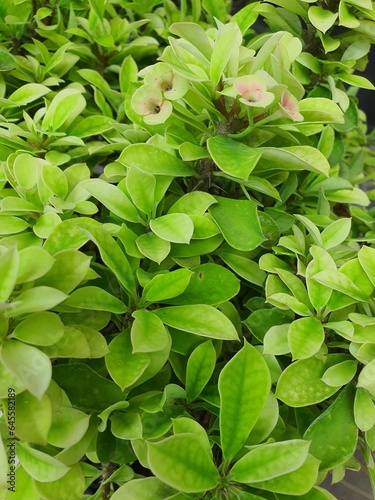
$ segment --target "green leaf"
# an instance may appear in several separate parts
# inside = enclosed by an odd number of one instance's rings
[[[104,311],[108,311],[118,315],[124,313],[127,309],[123,302],[99,287],[91,286],[85,286],[74,291],[63,304],[80,309],[86,309]]]
[[[113,435],[120,439],[124,439],[129,440],[142,438],[143,430],[141,419],[141,416],[137,413],[132,413],[116,412],[110,417],[111,423],[111,430]]]
[[[232,16],[231,21],[236,22],[240,29],[243,35],[247,32],[248,28],[253,25],[256,20],[258,16],[257,8],[259,4],[250,4],[243,7],[237,12]]]
[[[262,154],[258,149],[251,148],[240,142],[238,142],[223,135],[218,135],[208,139],[207,144],[208,149],[212,158],[216,164],[224,173],[237,178],[248,180],[250,174],[255,167]]]
[[[46,391],[50,383],[52,374],[51,363],[48,357],[38,349],[34,347],[15,340],[8,340],[1,345],[0,356],[2,362],[6,367],[27,389],[30,393],[40,399]]]
[[[316,274],[327,270],[336,271],[336,265],[333,259],[327,251],[318,246],[312,245],[310,248],[310,252],[313,257],[313,259],[308,265],[306,269],[306,282],[310,300],[315,309],[319,310],[326,306],[332,294],[332,289],[320,283],[313,279]]]
[[[15,403],[16,407],[16,414],[15,416],[17,425],[16,432],[17,437],[22,441],[26,441],[46,444],[48,434],[52,421],[52,405],[51,400],[47,394],[44,394],[40,400],[39,400],[27,391],[25,391],[21,394],[17,395]]]
[[[90,348],[85,336],[80,330],[71,326],[66,326],[64,329],[64,336],[57,342],[50,346],[46,346],[41,350],[51,358],[88,358],[91,354]]]
[[[154,208],[155,202],[155,195],[156,181],[155,176],[139,169],[134,165],[128,169],[126,179],[126,186],[129,193],[135,206],[145,214],[151,214]]]
[[[212,376],[216,363],[216,351],[211,340],[201,344],[197,347],[194,350],[189,357],[186,370],[186,396],[187,402],[190,402],[197,398]]]
[[[291,440],[261,445],[250,451],[236,462],[230,472],[229,477],[233,480],[241,483],[250,484],[268,480],[296,470],[303,465],[307,458],[310,444],[309,441],[295,439]]]
[[[81,138],[89,137],[104,133],[112,128],[113,120],[105,116],[101,115],[92,115],[85,118],[75,125],[72,130],[69,130],[69,135],[74,136]]]
[[[375,249],[365,245],[363,245],[358,253],[358,258],[361,265],[368,277],[371,281],[374,286],[375,284]]]
[[[82,439],[88,428],[89,424],[90,416],[75,408],[65,407],[61,407],[58,412],[54,413],[51,427],[48,434],[48,443],[59,448],[67,448],[73,446]]]
[[[208,37],[205,30],[196,22],[193,23],[189,22],[176,22],[171,25],[169,29],[170,32],[186,40],[194,46],[209,60],[211,56],[212,52],[212,48]]]
[[[232,28],[218,35],[218,38],[216,42],[211,56],[210,67],[210,80],[216,85],[218,84],[224,73],[224,71],[233,53],[238,47],[238,38],[239,34],[238,29]]]
[[[195,173],[194,169],[175,156],[161,149],[150,144],[132,144],[124,149],[119,158],[118,161],[130,168],[134,164],[140,169],[151,174],[164,175],[175,177],[180,177],[191,176]]]
[[[375,406],[373,401],[367,391],[363,390],[365,389],[357,388],[356,392],[354,404],[354,416],[355,422],[358,428],[363,432],[370,430],[375,424]]]
[[[53,498],[61,500],[81,500],[85,490],[85,477],[81,466],[77,463],[60,479],[54,481],[42,482],[34,481],[34,484],[38,492],[41,496],[41,498]]]
[[[45,115],[42,122],[42,128],[45,130],[58,130],[66,121],[76,108],[82,98],[80,90],[73,88],[65,88],[57,93],[51,102]]]
[[[136,239],[136,245],[141,253],[146,257],[155,262],[159,264],[167,257],[170,252],[171,248],[170,242],[163,239],[153,233],[147,233],[140,236]]]
[[[121,250],[119,246],[112,237],[101,228],[91,226],[87,228],[82,229],[98,247],[102,260],[107,267],[114,273],[119,282],[124,288],[126,290],[133,295],[136,295],[136,287],[133,272],[125,255]]]
[[[182,196],[175,202],[169,210],[168,213],[184,213],[190,215],[204,216],[203,215],[212,204],[216,203],[216,199],[210,194],[205,192],[197,191],[193,191]]]
[[[131,341],[133,348],[133,353],[158,351],[165,348],[168,343],[168,339],[169,335],[167,330],[161,320],[156,315],[149,311],[145,310],[137,310],[132,315],[135,319],[131,328]]]
[[[357,386],[361,388],[365,389],[373,396],[375,396],[375,359],[374,359],[364,367],[360,373],[358,378],[358,382]]]
[[[225,459],[229,463],[245,443],[251,430],[254,426],[264,406],[271,387],[271,379],[268,367],[264,359],[256,348],[245,342],[244,346],[225,366],[220,374],[218,383],[220,398],[220,423],[221,445]]]
[[[25,385],[24,385],[20,379],[16,377],[13,373],[6,368],[3,363],[0,363],[0,397],[5,400],[8,396],[8,388],[10,387],[14,389],[16,394],[20,393],[26,389]]]
[[[328,177],[330,169],[330,166],[325,156],[318,150],[310,146],[306,146],[294,146],[279,148],[268,147],[260,148],[262,152],[262,156],[256,169],[260,171],[278,170],[297,171],[301,170],[303,171],[308,170]]]
[[[369,299],[368,295],[364,293],[355,285],[353,281],[344,274],[338,271],[330,270],[325,270],[313,275],[312,279],[332,289],[349,296],[359,301],[366,301]]]
[[[310,452],[321,461],[321,469],[330,469],[344,463],[353,456],[357,446],[358,430],[354,420],[353,408],[354,398],[354,388],[348,385],[339,395],[326,411],[321,414],[310,426],[304,434],[304,438],[311,440]]]
[[[41,171],[41,179],[47,188],[48,188],[57,196],[61,198],[65,198],[68,192],[68,183],[66,178],[64,174],[60,168],[53,165],[45,164]]]
[[[366,78],[358,75],[349,74],[345,73],[337,73],[335,76],[343,82],[353,86],[370,90],[374,90],[375,88],[373,84]]]
[[[155,310],[154,313],[167,325],[180,330],[198,335],[215,339],[230,340],[238,340],[238,334],[232,322],[222,313],[213,307],[208,305],[201,304],[199,305],[189,305],[166,307]]]
[[[312,311],[312,308],[306,289],[301,279],[298,278],[295,274],[285,270],[276,268],[275,270],[279,277],[292,293],[297,300],[303,304],[305,304]]]
[[[17,442],[16,447],[16,452],[21,464],[28,474],[34,479],[40,482],[46,482],[46,483],[58,480],[66,474],[69,470],[67,466],[53,457],[45,453],[38,450]]]
[[[264,337],[263,341],[264,347],[264,354],[282,355],[290,352],[291,351],[288,340],[288,335],[290,327],[290,322],[285,324],[272,326],[267,332]]]
[[[169,304],[178,305],[206,304],[211,305],[216,305],[228,301],[239,293],[240,283],[238,279],[227,269],[217,264],[208,263],[191,268],[192,275],[188,284],[183,293],[167,301]]]
[[[318,479],[319,466],[320,462],[315,458],[313,456],[309,455],[306,461],[299,469],[270,480],[256,483],[256,487],[262,490],[285,494],[286,495],[298,498],[297,495],[303,495],[309,492],[316,483]]]
[[[100,375],[85,363],[72,363],[56,365],[53,368],[53,378],[57,383],[66,393],[72,405],[76,408],[85,411],[89,411],[100,412],[119,401],[124,401],[124,395],[118,386],[113,382]],[[88,391],[87,387],[94,387],[96,391]],[[82,382],[77,384],[77,379]]]
[[[268,302],[281,309],[286,309],[284,310],[290,309],[300,316],[309,316],[312,314],[310,309],[305,304],[301,302],[293,296],[286,293],[280,292],[282,293],[274,293],[266,298]],[[268,282],[270,276],[267,281]]]
[[[172,213],[157,218],[150,221],[150,227],[154,234],[155,234],[165,241],[176,243],[183,243],[188,244],[192,237],[194,230],[194,226],[190,217],[185,214]]]
[[[351,218],[343,218],[334,222],[324,229],[324,230],[321,234],[324,249],[328,250],[343,243],[349,235],[351,227]]]
[[[299,360],[288,366],[281,375],[277,385],[276,397],[291,407],[302,407],[318,403],[326,399],[338,391],[339,387],[332,387],[324,383],[321,378],[325,370],[325,366],[324,362],[312,356],[311,358]]]
[[[277,399],[271,391],[267,398],[266,403],[262,410],[260,415],[247,440],[247,445],[254,445],[260,443],[266,439],[276,427],[279,417],[279,407]],[[265,355],[264,357],[269,361],[273,359],[275,368],[271,374],[272,381],[280,375],[276,373],[278,365],[276,359]]]
[[[55,261],[51,269],[43,277],[39,278],[36,285],[51,286],[58,289],[67,294],[76,288],[84,279],[90,268],[90,262],[92,257],[76,250],[63,250],[53,255]]]
[[[16,284],[19,266],[19,251],[15,248],[11,248],[1,255],[0,266],[0,274],[1,278],[0,285],[0,302],[6,302],[9,298]]]
[[[148,354],[144,352],[139,352],[133,353],[129,331],[124,331],[116,336],[109,345],[109,352],[105,357],[105,362],[109,373],[118,386],[120,386],[122,390],[134,384],[141,376],[149,365],[150,363],[150,359]]]
[[[36,280],[48,272],[54,264],[55,260],[47,251],[42,248],[36,247],[29,247],[21,250],[19,254],[20,259],[17,279],[17,283],[24,283]]]
[[[51,91],[51,89],[43,85],[35,83],[28,83],[23,85],[8,97],[8,99],[18,106],[22,106],[34,101],[45,95]]]
[[[82,189],[88,192],[112,212],[121,219],[128,221],[137,223],[142,222],[142,220],[135,207],[129,199],[126,194],[122,192],[119,188],[100,179],[90,179],[82,182],[77,188],[78,195]],[[81,199],[74,199],[73,192],[69,196],[67,200],[70,201],[81,201]]]
[[[352,380],[356,373],[358,363],[354,360],[348,360],[338,363],[328,368],[325,372],[322,377],[322,381],[329,385],[333,387],[340,387],[347,384]]]
[[[178,244],[171,244],[171,250],[170,255],[172,258],[177,257],[184,258],[195,257],[211,253],[215,251],[219,247],[223,241],[223,236],[220,234],[203,240],[193,240],[188,244],[184,245]]]
[[[308,15],[309,19],[313,26],[319,30],[323,33],[326,33],[334,24],[338,16],[338,14],[322,8],[323,7],[313,6],[308,9]]]
[[[304,122],[313,123],[343,123],[344,121],[343,113],[337,104],[335,104],[332,100],[320,97],[316,97],[312,98],[306,98],[299,102],[299,110],[304,118]]]
[[[210,456],[212,456],[212,453],[210,441],[206,431],[195,419],[188,417],[182,417],[184,416],[174,419],[173,424],[173,430],[174,434],[192,433],[193,434],[200,438],[202,444],[205,448]]]
[[[40,286],[24,291],[18,296],[16,301],[12,304],[12,308],[4,312],[6,317],[15,317],[22,314],[38,312],[54,308],[56,306],[62,302],[67,298],[67,295],[60,291],[54,288],[44,286]]]
[[[54,344],[62,338],[64,334],[64,325],[57,314],[50,312],[41,312],[27,316],[23,321],[17,324],[12,333],[12,337],[29,344],[45,346]]]
[[[210,455],[202,444],[198,436],[194,434],[186,433],[169,437],[156,443],[148,442],[148,462],[153,473],[161,480],[167,484],[179,490],[187,493],[202,492],[215,488],[219,482],[219,475]]]
[[[339,8],[339,16],[340,26],[344,26],[350,29],[354,29],[360,26],[360,22],[350,11],[348,7],[344,1],[340,1]],[[343,60],[349,59],[357,59],[357,57],[343,57]]]
[[[43,248],[53,255],[60,251],[70,249],[77,250],[87,242],[89,238],[86,234],[84,234],[77,224],[77,218],[72,219],[68,219],[55,226],[49,235],[45,243]],[[83,218],[79,218],[80,222],[81,222]]]
[[[2,235],[15,234],[24,231],[28,227],[28,223],[22,219],[14,216],[8,215],[4,215],[0,214],[0,234]]]
[[[308,318],[301,318],[292,322],[289,328],[288,335],[288,341],[291,353],[294,359],[309,358],[318,352],[325,339],[324,330],[320,321],[312,316]]]
[[[266,275],[259,267],[257,263],[249,259],[233,253],[220,253],[220,258],[234,271],[240,276],[251,283],[262,286],[265,280]]]
[[[214,220],[221,230],[226,241],[234,248],[238,250],[247,251],[253,250],[259,246],[265,239],[263,235],[257,215],[257,206],[254,201],[246,200],[237,200],[220,197],[215,197],[218,203],[210,207],[209,211]]]
[[[204,216],[190,215],[194,225],[194,232],[192,238],[195,239],[206,239],[221,233],[216,225],[210,218],[209,216]]]
[[[163,348],[157,351],[152,351],[148,352],[149,361],[150,361],[146,369],[133,385],[137,386],[150,379],[160,372],[165,365],[169,357],[172,342],[170,334],[168,336],[168,341],[167,345]]]
[[[15,58],[9,53],[4,50],[0,50],[0,72],[10,71],[16,68],[17,63]]]
[[[290,323],[291,318],[284,313],[274,308],[270,309],[260,309],[253,312],[248,318],[243,321],[252,334],[262,343],[265,335],[270,328],[277,325],[282,325],[286,323]]]
[[[144,500],[148,496],[155,500],[164,500],[172,495],[176,491],[155,477],[146,477],[148,478],[134,479],[122,485],[119,489],[115,491],[111,498],[113,500],[122,500],[126,498],[134,500]]]
[[[0,438],[0,487],[1,489],[5,489],[11,486],[7,481],[8,481],[8,476],[7,476],[9,468],[7,452],[4,445],[2,438]],[[14,465],[11,466],[14,468]]]
[[[156,276],[145,286],[142,297],[146,302],[157,302],[173,298],[182,294],[186,289],[190,281],[193,274],[189,269],[178,269],[178,270]]]

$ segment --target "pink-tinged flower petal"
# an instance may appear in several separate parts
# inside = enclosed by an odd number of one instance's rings
[[[171,68],[166,64],[161,62],[154,65],[148,68],[144,76],[144,84],[155,84],[155,82],[159,82],[161,80],[167,80],[172,81],[173,77],[173,72]]]
[[[240,96],[240,102],[248,106],[255,107],[267,107],[274,101],[275,97],[273,93],[267,91],[267,86],[265,81],[261,78],[257,76],[253,76],[249,75],[249,76],[240,77],[234,80],[233,85],[235,90]]]
[[[161,107],[163,102],[162,93],[158,90],[149,85],[144,85],[136,90],[133,95],[131,99],[131,105],[135,112],[139,114],[144,116],[153,113],[157,107]]]
[[[167,99],[172,100],[176,100],[182,98],[186,94],[189,89],[190,84],[188,80],[181,76],[175,73],[173,77],[172,84],[170,90],[164,90],[164,95]]]
[[[145,84],[153,86],[162,92],[164,96],[171,100],[181,99],[188,90],[189,86],[188,80],[173,72],[171,68],[166,63],[157,63],[149,69],[145,75],[144,80]]]
[[[265,82],[261,77],[253,76],[249,75],[249,76],[240,77],[235,79],[233,85],[238,94],[242,97],[247,97],[248,95],[252,95],[264,92],[268,89]]]
[[[259,107],[264,108],[268,106],[274,101],[275,97],[273,93],[269,92],[264,92],[261,94],[256,95],[258,96],[249,96],[245,98],[241,98],[238,100],[244,104],[251,107]]]
[[[304,117],[299,113],[298,101],[293,95],[288,92],[284,92],[282,95],[280,105],[283,111],[286,112],[287,116],[291,118],[294,121],[303,121]]]
[[[144,122],[147,124],[151,125],[155,125],[163,123],[169,118],[173,110],[172,102],[168,101],[164,101],[157,112],[155,113],[144,116]]]

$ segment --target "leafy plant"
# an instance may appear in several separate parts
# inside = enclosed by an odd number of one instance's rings
[[[227,1],[162,2],[93,0],[89,2],[55,0],[45,4],[7,1],[1,9],[0,84],[0,362],[1,399],[0,498],[87,499],[201,498],[214,499],[330,499],[335,497],[320,485],[328,474],[338,483],[348,470],[361,468],[355,450],[361,450],[373,484],[375,474],[370,452],[375,448],[374,300],[375,272],[373,190],[363,191],[363,182],[373,183],[371,140],[355,94],[358,87],[373,88],[372,84],[354,71],[364,69],[372,41],[373,6],[361,1],[319,5],[303,2],[253,2],[231,17]],[[18,466],[13,472],[7,453],[9,412],[8,388],[14,391]],[[256,33],[258,18],[263,19],[271,31]],[[15,473],[16,492],[9,491],[8,471]]]

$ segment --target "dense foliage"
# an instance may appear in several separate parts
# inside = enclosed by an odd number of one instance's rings
[[[375,11],[370,0],[273,0],[250,3],[231,18],[227,0],[181,0],[179,7],[169,0],[3,0],[0,6],[0,392],[2,406],[0,450],[0,498],[5,500],[158,499],[334,499],[333,495],[319,486],[329,473],[333,482],[342,480],[346,469],[360,470],[355,451],[360,449],[374,485],[375,473],[371,452],[375,447],[375,246],[375,211],[371,208],[374,155],[356,96],[358,88],[373,89],[373,84],[357,73],[365,69],[371,44],[375,42]],[[10,392],[15,394],[15,436],[9,435]],[[8,450],[16,436],[17,469]]]

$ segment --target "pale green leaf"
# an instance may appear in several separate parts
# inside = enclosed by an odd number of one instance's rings
[[[269,480],[287,473],[294,471],[303,465],[307,458],[310,444],[309,441],[296,439],[286,441],[260,445],[250,451],[238,461],[235,464],[231,470],[229,477],[238,482],[249,484]]]
[[[145,310],[137,310],[132,315],[135,319],[131,328],[131,340],[133,348],[133,353],[158,351],[165,348],[168,343],[168,331],[160,319],[153,312]]]
[[[59,479],[65,475],[69,470],[67,466],[52,456],[38,450],[17,442],[16,448],[18,457],[22,466],[32,478],[40,482],[51,482]]]
[[[294,359],[309,358],[318,352],[325,339],[324,330],[320,321],[312,316],[308,318],[301,318],[292,322],[289,328],[288,335],[288,341],[291,353]]]
[[[194,230],[194,225],[191,219],[188,215],[184,214],[172,213],[157,218],[150,221],[150,227],[154,234],[156,234],[160,238],[169,242],[176,243],[183,243],[188,244],[192,237]]]
[[[312,356],[311,358],[299,360],[288,366],[283,372],[277,384],[276,397],[291,407],[302,407],[318,403],[326,399],[338,391],[339,387],[331,387],[324,383],[321,378],[325,370],[325,366],[324,362]]]
[[[215,488],[219,482],[219,475],[210,455],[208,454],[199,437],[194,434],[187,433],[185,434],[176,434],[156,443],[148,442],[148,461],[151,469],[155,476],[167,484],[179,490],[187,493],[202,492]]]
[[[1,360],[9,371],[28,389],[30,393],[40,399],[46,391],[50,383],[52,372],[51,363],[48,357],[38,349],[34,347],[15,340],[8,340],[1,345],[0,356]]]
[[[311,440],[310,452],[322,462],[320,466],[324,469],[332,468],[345,463],[348,459],[352,457],[356,449],[358,436],[358,430],[354,420],[353,408],[354,398],[354,388],[348,385],[339,395],[326,411],[321,414],[310,426],[304,434],[304,438]]]
[[[255,167],[262,154],[259,149],[253,148],[229,138],[224,135],[218,135],[207,139],[207,147],[213,160],[220,169],[225,173],[236,178],[248,180],[250,174]]]
[[[268,367],[262,355],[252,346],[246,342],[244,346],[225,366],[221,372],[219,379],[220,409],[220,423],[221,445],[225,459],[228,463],[244,445],[264,406],[271,387],[271,379]]]
[[[221,197],[215,197],[218,203],[209,207],[209,212],[220,229],[229,245],[238,250],[247,251],[253,250],[259,246],[265,239],[261,229],[257,213],[257,207],[254,201],[248,200],[238,200]]]
[[[222,313],[213,307],[208,305],[200,304],[202,305],[190,305],[166,307],[154,310],[154,313],[167,325],[180,330],[198,335],[215,339],[238,340],[238,334],[232,322]]]
[[[211,341],[207,341],[197,346],[188,358],[186,370],[186,398],[188,402],[190,402],[197,398],[212,376],[216,363],[216,352]]]

